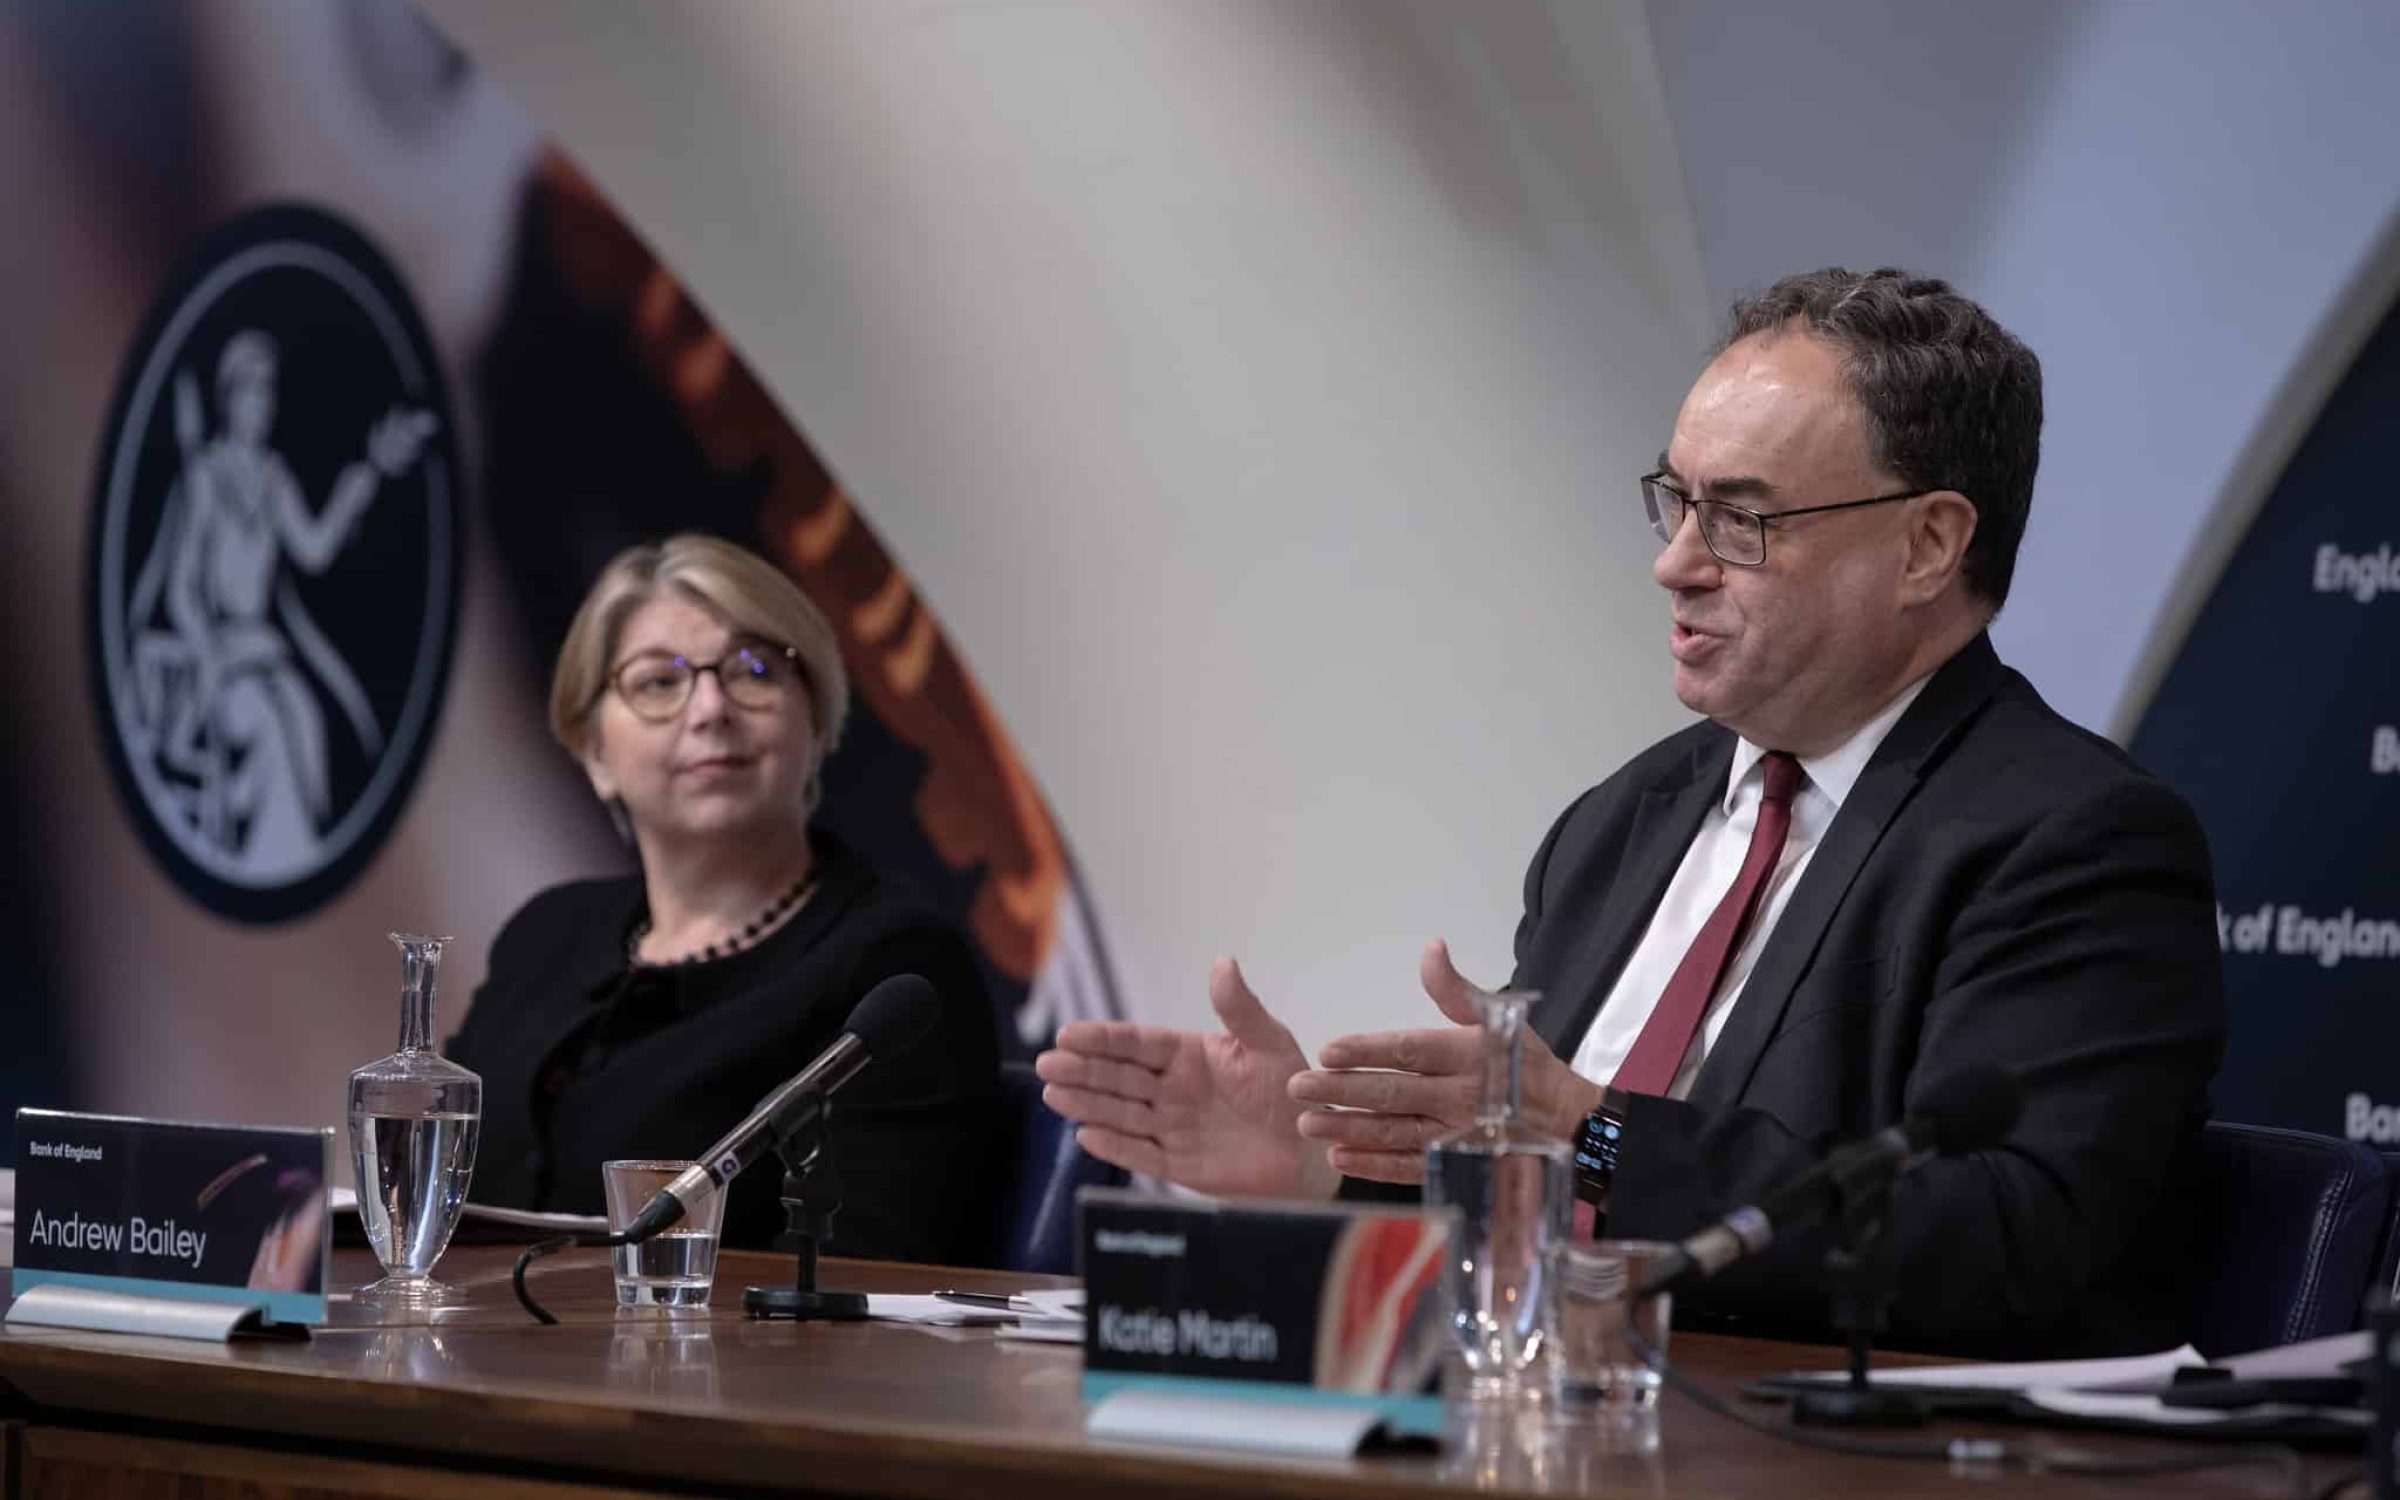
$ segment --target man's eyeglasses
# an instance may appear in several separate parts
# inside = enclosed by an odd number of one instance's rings
[[[1755,567],[1765,563],[1767,526],[1798,516],[1885,504],[1917,498],[1932,491],[1922,489],[1849,501],[1765,513],[1715,500],[1695,500],[1667,482],[1663,471],[1643,476],[1640,481],[1647,515],[1660,541],[1671,543],[1680,530],[1687,511],[1697,513],[1701,538],[1712,555],[1730,566]]]
[[[777,708],[800,677],[796,647],[752,644],[741,646],[712,661],[696,662],[683,656],[662,651],[641,652],[615,668],[609,682],[625,705],[641,719],[653,722],[669,721],[684,711],[700,673],[714,673],[725,697],[735,705],[753,709]]]

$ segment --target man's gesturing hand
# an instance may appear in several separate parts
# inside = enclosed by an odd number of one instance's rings
[[[1330,1196],[1337,1181],[1320,1148],[1301,1139],[1294,1123],[1301,1112],[1286,1085],[1308,1062],[1289,1031],[1263,1007],[1231,958],[1219,960],[1210,971],[1209,994],[1224,1031],[1208,1034],[1126,1022],[1075,1021],[1060,1028],[1054,1046],[1035,1061],[1048,1107],[1079,1126],[1076,1140],[1103,1161],[1209,1193],[1268,1196]]]
[[[1451,1026],[1341,1037],[1324,1046],[1320,1069],[1295,1073],[1288,1087],[1293,1100],[1315,1107],[1299,1119],[1300,1134],[1328,1144],[1330,1165],[1345,1175],[1408,1184],[1423,1180],[1425,1146],[1474,1122],[1482,1086],[1479,996],[1485,993],[1457,972],[1445,943],[1438,939],[1427,946],[1420,964],[1420,982]],[[1523,1035],[1522,1104],[1528,1123],[1570,1140],[1579,1120],[1599,1104],[1603,1088],[1576,1075],[1529,1031]]]

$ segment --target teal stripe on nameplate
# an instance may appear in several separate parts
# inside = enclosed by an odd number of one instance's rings
[[[42,1284],[56,1284],[92,1290],[183,1301],[263,1305],[271,1322],[296,1324],[323,1324],[326,1320],[326,1301],[322,1294],[271,1291],[135,1277],[117,1277],[74,1272],[19,1268],[10,1272],[12,1295]]]
[[[1203,1397],[1249,1400],[1284,1405],[1367,1407],[1379,1411],[1393,1433],[1438,1437],[1442,1434],[1442,1402],[1439,1396],[1383,1394],[1331,1390],[1293,1383],[1238,1380],[1140,1372],[1088,1371],[1082,1377],[1081,1393],[1085,1402],[1096,1402],[1121,1390],[1140,1389]]]

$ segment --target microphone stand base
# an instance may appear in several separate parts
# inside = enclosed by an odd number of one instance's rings
[[[742,1301],[745,1314],[752,1319],[802,1321],[864,1321],[869,1317],[866,1295],[857,1292],[808,1290],[753,1285],[745,1288]]]
[[[1790,1419],[1797,1426],[1922,1426],[1930,1419],[1929,1407],[1917,1393],[1886,1387],[1855,1385],[1837,1389],[1809,1390],[1798,1393],[1792,1400]]]
[[[1790,1420],[1796,1425],[1827,1427],[1914,1427],[1928,1422],[1931,1408],[1919,1394],[1899,1387],[1874,1385],[1869,1374],[1874,1337],[1886,1328],[1896,1275],[1894,1243],[1885,1231],[1892,1185],[1889,1173],[1854,1182],[1837,1181],[1835,1188],[1840,1204],[1834,1242],[1825,1259],[1832,1289],[1832,1325],[1846,1336],[1849,1378],[1843,1387],[1805,1390],[1794,1397]]]
[[[833,1166],[828,1108],[822,1107],[779,1139],[776,1149],[786,1168],[781,1194],[787,1217],[787,1230],[774,1241],[775,1247],[795,1254],[793,1285],[786,1287],[748,1286],[742,1295],[745,1314],[753,1320],[816,1321],[865,1321],[868,1317],[868,1302],[864,1293],[822,1290],[817,1285],[819,1246],[828,1237],[842,1198],[840,1178]]]

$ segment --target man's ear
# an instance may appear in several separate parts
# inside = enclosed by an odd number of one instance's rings
[[[1901,581],[1902,603],[1913,605],[1926,603],[1940,596],[1958,574],[1979,520],[1973,503],[1955,490],[1937,490],[1920,497],[1911,505],[1911,518],[1907,533],[1908,555]]]

